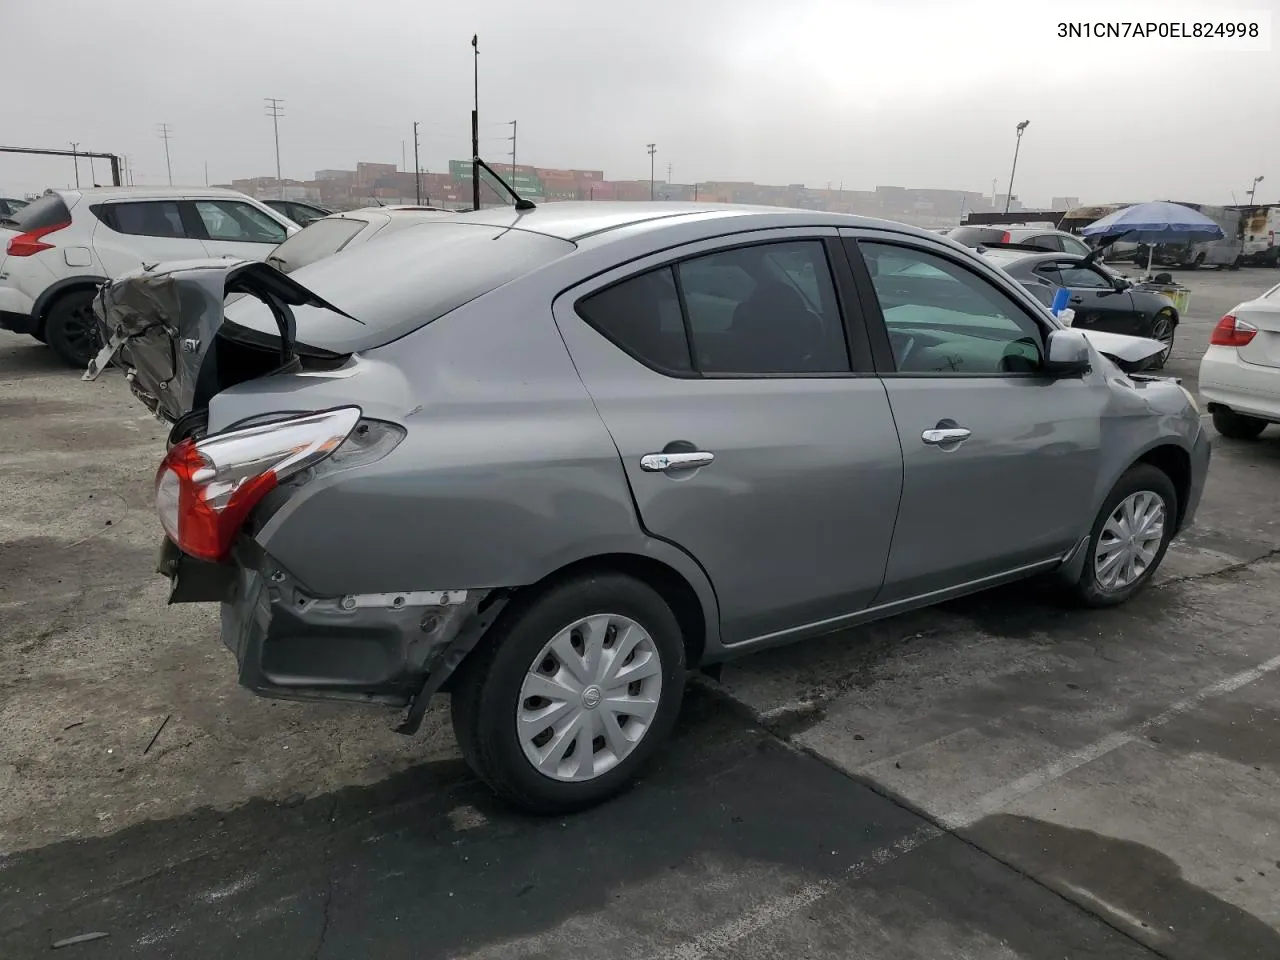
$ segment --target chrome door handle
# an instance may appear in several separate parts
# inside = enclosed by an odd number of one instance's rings
[[[932,445],[943,445],[962,442],[971,436],[971,431],[966,428],[938,428],[926,430],[921,434],[922,442]]]
[[[679,453],[662,453],[643,455],[640,461],[641,469],[646,472],[670,472],[694,469],[711,464],[714,459],[714,454],[706,451]]]

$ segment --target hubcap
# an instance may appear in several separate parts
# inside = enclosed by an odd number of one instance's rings
[[[654,640],[639,623],[618,614],[600,614],[578,620],[555,635],[534,660],[522,684],[516,719],[517,735],[526,758],[543,775],[559,781],[589,781],[613,768],[633,751],[653,724],[661,694],[662,674],[660,656]]]
[[[1166,345],[1161,355],[1162,360],[1167,359],[1171,351],[1174,339],[1174,327],[1170,317],[1162,313],[1156,316],[1152,325],[1151,337]]]
[[[1095,552],[1095,573],[1099,586],[1109,592],[1125,589],[1142,577],[1149,569],[1157,554],[1165,533],[1166,515],[1164,500],[1151,491],[1141,491],[1128,496],[1117,506],[1104,525]]]

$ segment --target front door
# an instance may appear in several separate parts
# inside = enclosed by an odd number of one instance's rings
[[[609,273],[556,300],[555,317],[578,370],[615,442],[645,531],[680,546],[703,567],[717,592],[725,643],[763,640],[832,625],[867,606],[881,586],[901,489],[901,454],[884,387],[869,371],[865,335],[858,326],[851,351],[831,269],[849,269],[832,231],[762,231],[696,244]]]
[[[1132,294],[1127,290],[1117,290],[1112,277],[1096,266],[1072,260],[1048,263],[1037,268],[1037,273],[1043,272],[1070,291],[1069,307],[1076,313],[1072,325],[1081,328],[1128,334],[1141,335],[1140,316],[1134,306]]]
[[[1039,375],[1046,326],[987,270],[966,264],[948,251],[905,240],[865,234],[847,249],[882,316],[868,319],[873,339],[882,335],[888,342],[877,358],[901,440],[904,460],[904,488],[884,585],[876,603],[890,603],[970,584],[1062,557],[1088,529],[1100,454],[1101,414],[1107,401],[1107,388],[1095,379],[1055,380]],[[868,270],[863,276],[857,257],[861,256]]]
[[[197,199],[192,202],[197,216],[205,231],[204,243],[210,257],[263,260],[277,245],[285,240],[288,234],[286,228],[278,221],[254,205],[233,199]]]

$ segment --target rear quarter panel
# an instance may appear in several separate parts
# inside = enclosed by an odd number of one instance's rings
[[[217,395],[210,407],[212,429],[220,429],[239,418],[270,409],[315,409],[355,402],[369,415],[404,425],[408,435],[389,456],[370,466],[322,477],[305,484],[257,533],[262,546],[313,592],[323,596],[422,589],[475,589],[530,585],[575,560],[614,553],[652,557],[679,571],[699,595],[707,615],[709,645],[715,640],[715,598],[698,565],[675,547],[646,535],[640,527],[618,453],[577,374],[551,318],[551,289],[513,282],[394,342],[362,355],[338,373],[255,380]]]

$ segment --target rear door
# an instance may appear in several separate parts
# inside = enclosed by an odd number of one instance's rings
[[[575,364],[619,451],[643,526],[650,534],[679,545],[705,569],[717,592],[725,642],[767,641],[831,627],[867,606],[881,586],[901,488],[901,453],[883,385],[871,372],[864,330],[855,303],[840,302],[833,270],[849,272],[832,229],[757,231],[691,245],[620,267],[559,296],[554,315]],[[849,335],[842,319],[851,311]]]
[[[204,244],[208,256],[263,260],[290,234],[283,222],[259,206],[232,198],[205,198],[188,201],[200,227],[204,232]]]
[[[1088,529],[1100,456],[1101,414],[1109,397],[1105,384],[1049,379],[1040,374],[1047,323],[1007,282],[939,245],[886,232],[841,230],[863,295],[872,345],[900,437],[904,460],[904,485],[884,586],[875,603],[890,603],[980,584],[1015,571],[1026,572],[1059,560]]]
[[[154,199],[150,200],[108,201],[89,207],[97,220],[93,235],[93,250],[106,277],[115,277],[146,264],[205,258],[207,254],[198,232],[192,232],[182,215],[182,201],[175,199]]]

